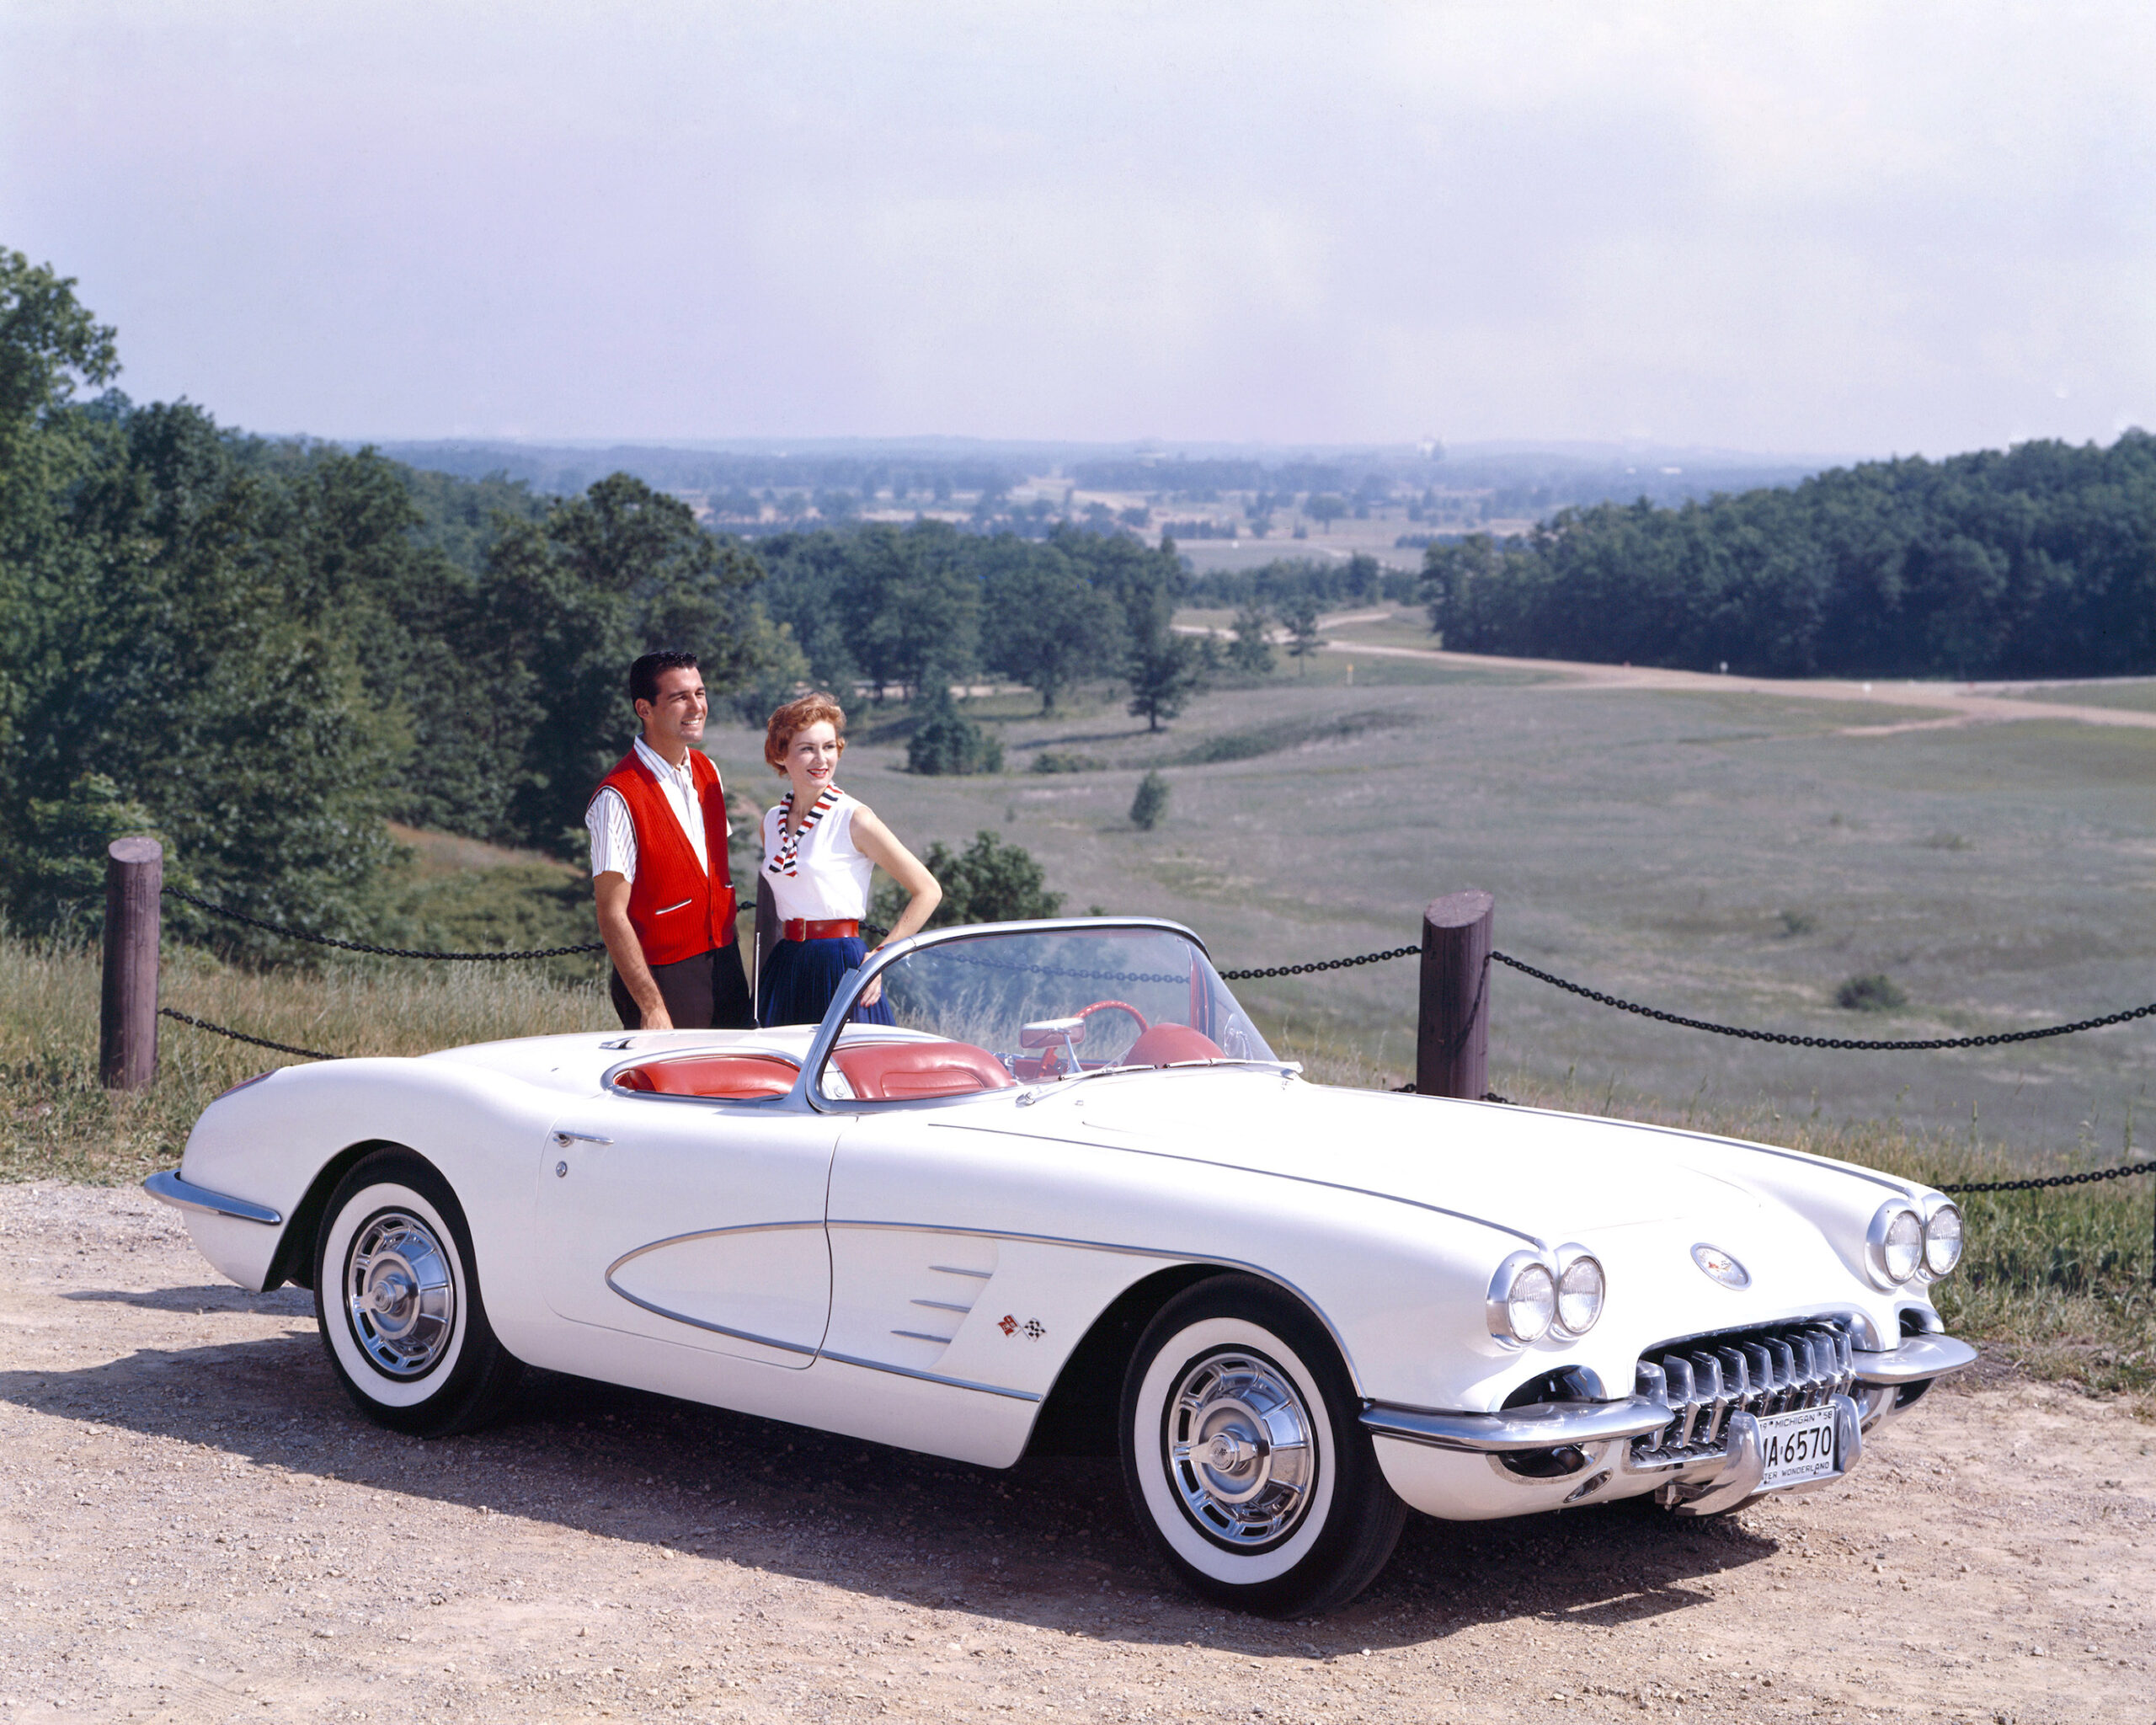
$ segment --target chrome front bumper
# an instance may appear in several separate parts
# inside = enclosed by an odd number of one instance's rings
[[[142,1182],[143,1188],[152,1197],[179,1209],[238,1219],[271,1226],[281,1226],[284,1217],[276,1210],[248,1200],[222,1194],[184,1181],[175,1169],[153,1173]]]
[[[1681,1514],[1705,1515],[1733,1508],[1756,1493],[1765,1467],[1758,1423],[1748,1412],[1728,1414],[1726,1439],[1711,1452],[1669,1455],[1646,1463],[1635,1457],[1633,1440],[1662,1432],[1673,1423],[1672,1407],[1662,1397],[1636,1394],[1623,1400],[1555,1402],[1490,1413],[1420,1410],[1378,1404],[1362,1412],[1359,1423],[1374,1438],[1490,1458],[1493,1466],[1507,1453],[1577,1448],[1582,1475],[1593,1466],[1608,1466]],[[1861,1457],[1865,1434],[1891,1415],[1908,1391],[1974,1362],[1977,1351],[1965,1342],[1940,1334],[1906,1336],[1894,1350],[1853,1352],[1854,1394],[1828,1398],[1837,1414],[1836,1472],[1785,1490],[1818,1489],[1845,1476]],[[1612,1485],[1608,1495],[1627,1495],[1620,1486]]]

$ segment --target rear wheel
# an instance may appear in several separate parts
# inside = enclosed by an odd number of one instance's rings
[[[515,1396],[522,1366],[502,1348],[485,1317],[466,1219],[446,1182],[426,1162],[408,1151],[386,1149],[363,1158],[347,1173],[328,1201],[317,1244],[314,1283],[318,1327],[333,1369],[355,1405],[376,1422],[403,1433],[432,1437],[470,1429],[497,1416]]]
[[[1120,1423],[1124,1477],[1135,1512],[1164,1557],[1195,1590],[1219,1602],[1260,1614],[1291,1616],[1328,1610],[1354,1598],[1384,1567],[1404,1525],[1405,1507],[1384,1479],[1369,1439],[1357,1419],[1358,1399],[1336,1348],[1306,1309],[1268,1282],[1235,1274],[1204,1281],[1170,1301],[1145,1331],[1126,1374]]]

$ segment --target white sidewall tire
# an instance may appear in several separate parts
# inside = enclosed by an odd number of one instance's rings
[[[455,1377],[465,1351],[473,1297],[472,1279],[457,1232],[430,1200],[408,1185],[387,1179],[355,1191],[331,1220],[325,1236],[318,1274],[328,1285],[319,1290],[324,1338],[342,1375],[358,1396],[387,1408],[415,1408],[440,1396]],[[424,1222],[440,1243],[451,1276],[456,1305],[449,1343],[430,1371],[415,1379],[398,1380],[382,1372],[354,1337],[345,1287],[346,1258],[355,1236],[374,1215],[392,1210],[406,1211]]]
[[[1333,1441],[1332,1409],[1308,1366],[1284,1339],[1258,1323],[1232,1316],[1197,1321],[1171,1336],[1155,1354],[1137,1393],[1129,1439],[1145,1507],[1155,1530],[1180,1559],[1213,1581],[1230,1586],[1257,1585],[1283,1575],[1307,1557],[1328,1527],[1339,1469]],[[1255,1553],[1232,1551],[1205,1535],[1193,1524],[1170,1478],[1161,1441],[1168,1400],[1193,1361],[1219,1350],[1262,1354],[1284,1372],[1308,1411],[1316,1462],[1316,1481],[1309,1505],[1295,1530],[1280,1544]]]

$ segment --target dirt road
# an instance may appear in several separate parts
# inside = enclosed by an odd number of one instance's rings
[[[428,1445],[383,1434],[351,1413],[321,1361],[307,1295],[245,1295],[215,1280],[171,1215],[134,1192],[41,1185],[0,1188],[0,1533],[8,1610],[0,1633],[0,1721],[700,1720],[1500,1721],[1607,1718],[2156,1720],[2150,1632],[2156,1569],[2156,1429],[2070,1394],[2013,1382],[1935,1396],[1876,1444],[1850,1485],[1700,1525],[1628,1505],[1463,1530],[1416,1519],[1390,1571],[1351,1609],[1316,1624],[1267,1624],[1202,1607],[1177,1590],[1139,1544],[1107,1463],[1038,1460],[1002,1475],[555,1377],[540,1381],[518,1419],[479,1437]]]
[[[2062,720],[2100,725],[2156,729],[2156,712],[2029,698],[2025,692],[2046,686],[2039,683],[1971,684],[1822,679],[1785,679],[1710,674],[1652,667],[1451,653],[1428,648],[1335,640],[1324,644],[1327,651],[1353,655],[1422,659],[1466,669],[1529,671],[1557,678],[1549,687],[1642,688],[1718,693],[1740,692],[1849,702],[1875,702],[1885,708],[1938,708],[1940,717],[1928,719],[1884,718],[1877,724],[1844,726],[1844,734],[1876,734],[1977,724]],[[1385,621],[1395,615],[1387,610],[1325,616],[1319,627],[1332,630]]]

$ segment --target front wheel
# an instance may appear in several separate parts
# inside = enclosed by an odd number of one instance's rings
[[[502,1411],[515,1393],[522,1369],[494,1338],[481,1300],[467,1220],[447,1183],[426,1162],[406,1151],[386,1150],[370,1154],[349,1171],[329,1200],[318,1240],[314,1281],[318,1327],[333,1369],[352,1402],[371,1419],[394,1430],[424,1437],[446,1435],[483,1424]]]
[[[1405,1507],[1384,1479],[1369,1439],[1357,1419],[1358,1398],[1336,1348],[1305,1308],[1278,1289],[1254,1277],[1229,1274],[1199,1284],[1168,1302],[1146,1330],[1127,1370],[1120,1420],[1124,1477],[1135,1512],[1166,1560],[1201,1594],[1237,1609],[1280,1617],[1320,1612],[1348,1602],[1371,1582],[1390,1555],[1405,1521]]]

